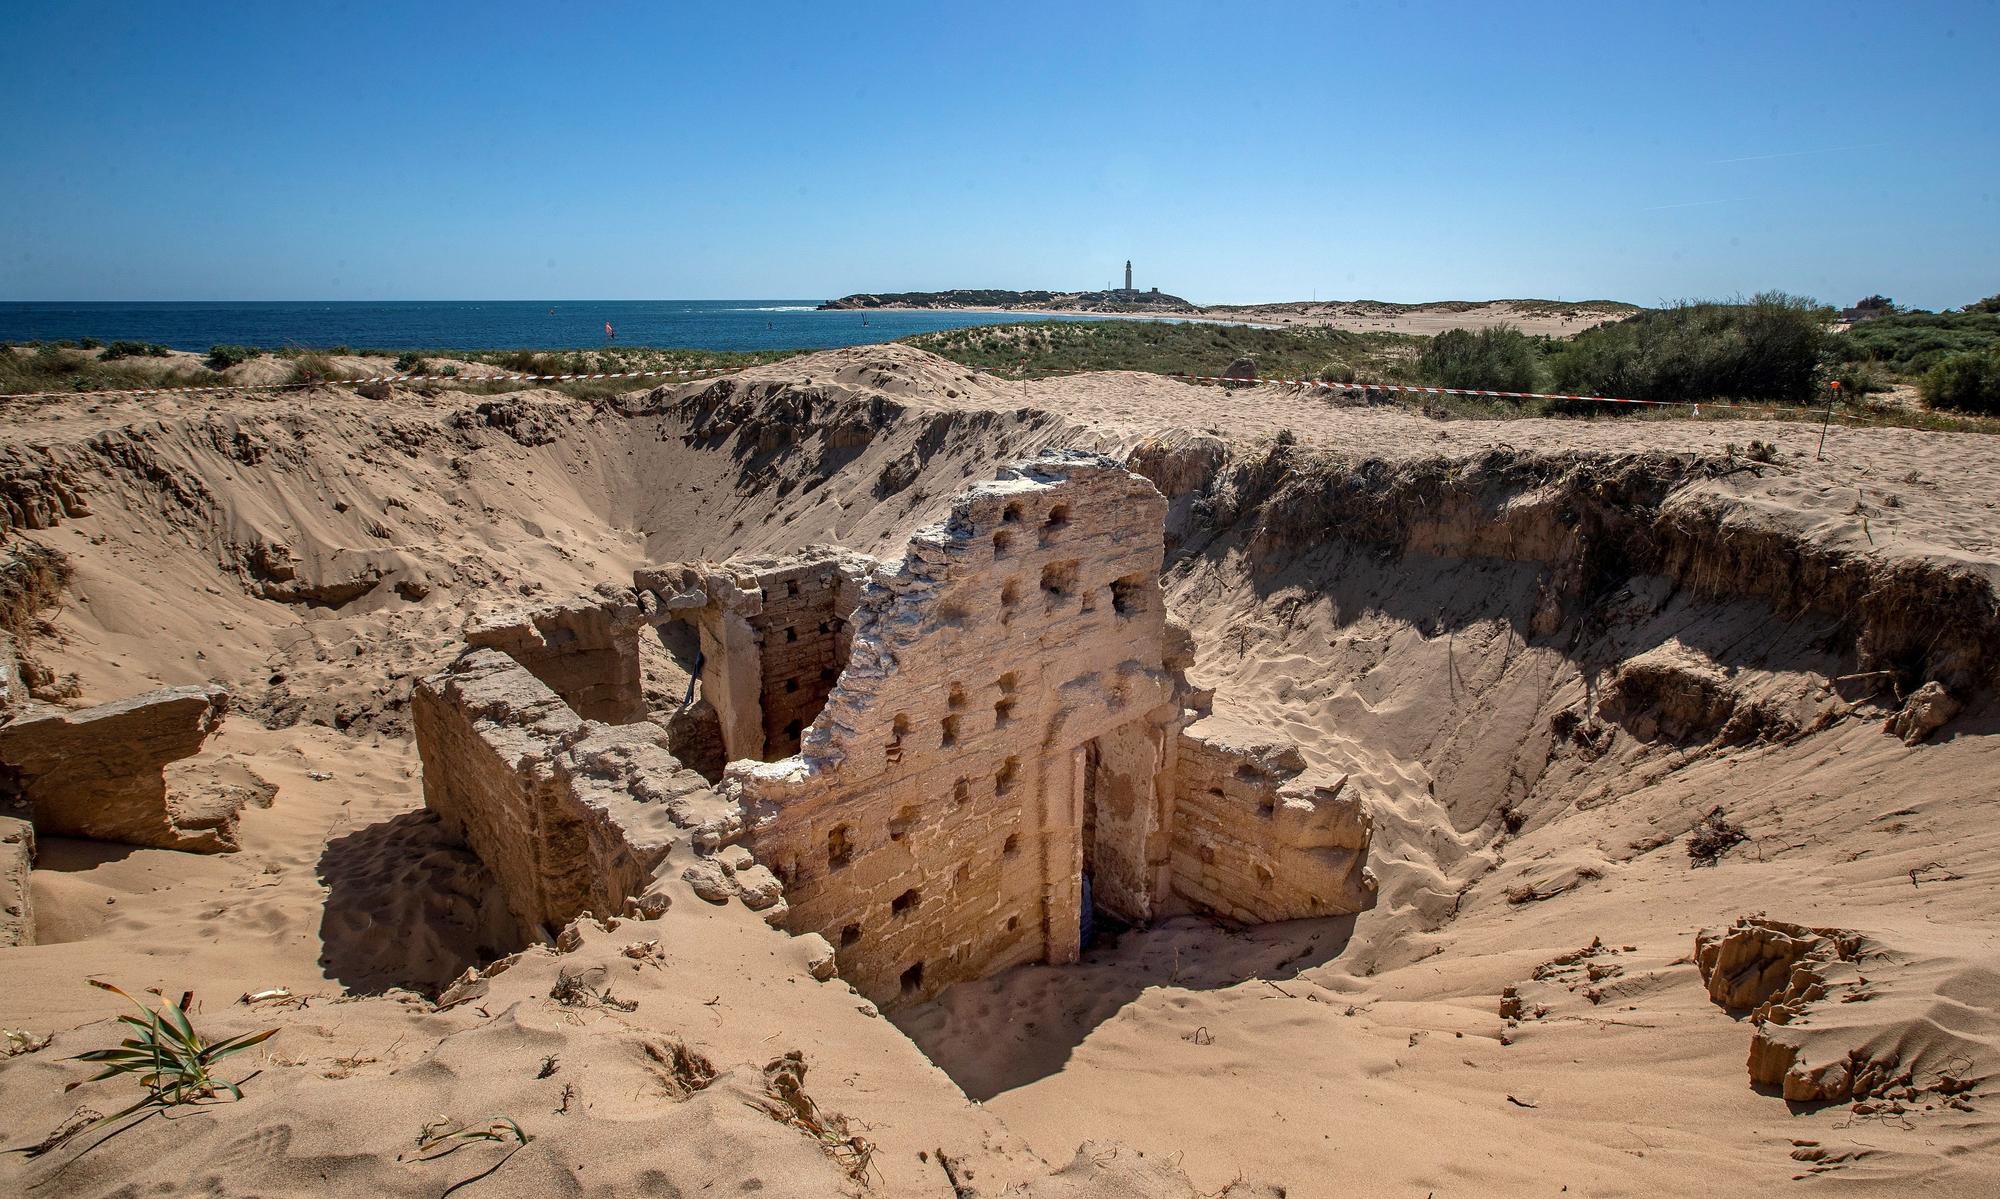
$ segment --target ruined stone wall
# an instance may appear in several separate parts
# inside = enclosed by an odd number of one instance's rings
[[[33,944],[35,940],[31,874],[35,853],[34,829],[27,819],[0,813],[0,949]]]
[[[655,622],[678,618],[695,624],[700,637],[702,698],[714,708],[728,760],[781,758],[797,751],[802,730],[816,716],[847,661],[852,632],[849,617],[859,602],[860,582],[874,561],[833,547],[815,546],[786,557],[744,557],[716,566],[696,564],[638,570],[633,577],[642,605]]]
[[[1149,482],[1100,456],[1061,451],[1022,464],[959,494],[946,519],[915,534],[903,559],[881,564],[836,549],[635,571],[635,589],[476,624],[473,649],[418,686],[413,705],[428,802],[496,873],[525,939],[588,910],[607,914],[657,895],[662,873],[677,869],[704,901],[740,899],[770,921],[833,942],[840,972],[877,1003],[907,1002],[1018,963],[1076,959],[1086,903],[1132,923],[1199,910],[1253,922],[1354,912],[1372,903],[1366,808],[1342,779],[1314,779],[1295,747],[1203,718],[1209,693],[1186,685],[1192,638],[1166,618],[1159,583],[1166,502]],[[614,726],[580,716],[564,699],[620,714],[639,690],[636,626],[692,620],[701,633],[704,721],[732,757],[718,792],[668,752],[670,733],[648,718]],[[798,754],[762,762],[801,723]]]
[[[229,711],[229,693],[216,686],[184,686],[156,691],[80,710],[33,704],[16,708],[12,719],[0,724],[0,798],[23,803],[41,835],[76,837],[195,852],[220,852],[236,850],[239,797],[172,794],[165,773],[168,764],[195,754]]]
[[[647,622],[632,592],[608,586],[566,602],[535,607],[508,607],[477,616],[466,628],[466,641],[472,646],[499,649],[515,659],[563,699],[579,716],[612,724],[627,724],[647,717],[637,636]]]
[[[878,1002],[915,998],[1017,962],[1074,960],[1079,943],[1085,797],[1114,802],[1118,814],[1097,820],[1094,839],[1129,917],[1144,920],[1167,891],[1166,827],[1181,713],[1179,680],[1163,663],[1164,612],[1158,586],[1164,501],[1150,484],[1100,457],[1054,454],[962,492],[946,521],[916,534],[903,561],[878,568],[863,590],[848,668],[805,736],[800,756],[769,764],[732,763],[724,786],[743,803],[755,852],[786,883],[790,928],[821,932],[837,945],[842,975]]]
[[[1355,912],[1373,906],[1375,881],[1365,868],[1370,827],[1366,806],[1344,777],[1315,782],[1296,746],[1203,720],[1181,734],[1172,843],[1172,887],[1176,897],[1194,909],[1253,923]]]
[[[630,897],[643,897],[684,829],[712,818],[720,803],[701,777],[682,767],[665,749],[665,730],[647,720],[619,727],[580,718],[559,695],[510,656],[492,649],[473,649],[415,687],[412,704],[427,805],[488,865],[500,883],[523,940],[530,943],[586,910],[602,915],[623,912]]]
[[[847,618],[853,606],[841,607],[844,578],[833,562],[809,561],[757,576],[762,610],[750,621],[759,638],[765,758],[779,758],[798,752],[802,731],[820,711],[847,661],[852,635]]]

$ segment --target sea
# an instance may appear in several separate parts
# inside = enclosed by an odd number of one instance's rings
[[[733,351],[819,349],[878,343],[929,331],[1045,319],[1087,320],[1095,317],[1042,318],[1019,314],[952,311],[819,311],[812,300],[520,300],[510,301],[124,302],[0,302],[0,343],[86,339],[140,341],[201,353],[220,343],[259,348],[420,350],[583,349],[611,345]]]

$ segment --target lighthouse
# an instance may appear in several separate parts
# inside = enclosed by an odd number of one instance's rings
[[[1124,275],[1124,290],[1131,291],[1133,287],[1132,272],[1132,263],[1128,259],[1125,264]]]

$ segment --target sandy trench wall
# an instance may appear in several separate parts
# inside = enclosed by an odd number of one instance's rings
[[[1080,933],[1086,745],[1096,740],[1103,769],[1141,782],[1131,821],[1098,829],[1099,845],[1119,836],[1146,883],[1144,918],[1165,888],[1164,801],[1158,779],[1170,780],[1181,711],[1176,677],[1163,666],[1164,608],[1157,585],[1165,503],[1149,483],[1094,455],[1053,455],[1034,460],[960,494],[946,520],[915,535],[904,560],[878,570],[862,592],[850,663],[796,757],[770,764],[734,763],[724,783],[746,810],[752,847],[786,884],[792,929],[821,932],[838,946],[842,975],[879,1002],[916,998],[1018,962],[1074,960]]]
[[[451,831],[472,847],[498,879],[524,943],[534,942],[585,910],[607,915],[626,912],[635,897],[642,911],[656,873],[713,796],[703,779],[682,767],[665,749],[666,731],[648,720],[617,727],[581,718],[549,687],[510,657],[494,649],[474,648],[416,686],[412,703],[427,802]]]

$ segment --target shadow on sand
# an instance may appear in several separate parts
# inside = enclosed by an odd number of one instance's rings
[[[328,889],[321,922],[322,966],[352,993],[376,993],[397,986],[433,996],[468,967],[490,961],[515,949],[513,927],[495,880],[473,853],[450,838],[432,812],[406,812],[330,840],[318,863],[318,876]]]
[[[1259,979],[1281,984],[1336,957],[1347,946],[1356,917],[1346,916],[1240,928],[1198,917],[1182,917],[1101,939],[1074,966],[1026,965],[982,980],[954,985],[929,1002],[896,1010],[890,1017],[971,1099],[983,1101],[1059,1072],[1079,1044],[1149,988],[1192,991],[1217,990]]]

